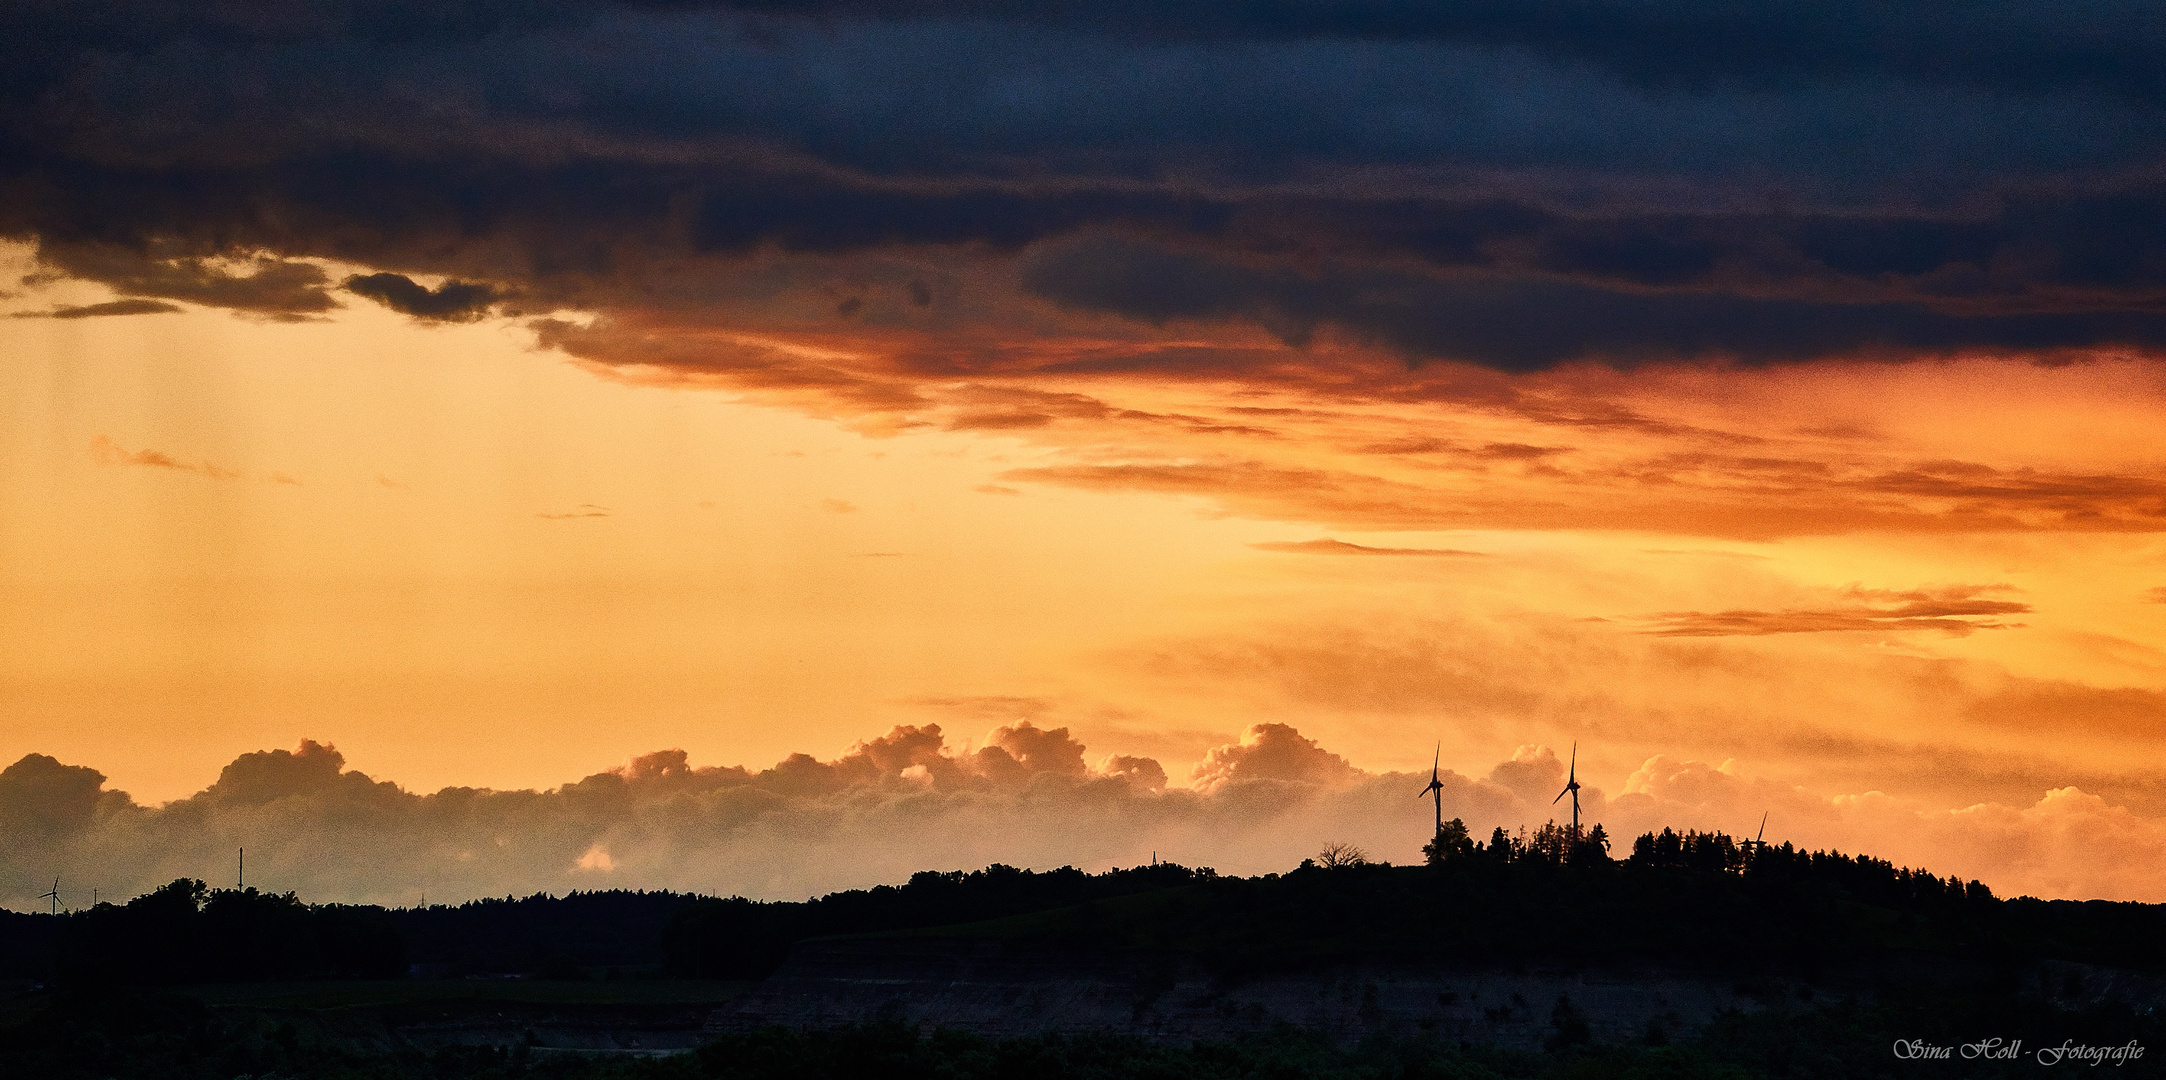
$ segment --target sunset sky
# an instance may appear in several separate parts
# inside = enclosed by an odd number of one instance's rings
[[[1284,869],[1330,839],[1412,862],[1428,830],[1424,767],[1439,753],[1455,812],[1483,831],[1549,821],[1574,743],[1589,812],[1618,836],[1674,824],[1873,854],[2033,895],[2166,901],[2166,76],[2166,28],[2144,4],[2007,2],[1952,17],[1936,5],[1578,1],[1038,5],[934,0],[54,3],[0,13],[0,244],[0,756],[0,905],[28,910],[54,877],[119,893],[186,875],[225,883],[237,845],[264,887],[379,903],[620,885],[787,897],[989,862],[1098,868],[1161,856],[1242,873]]]

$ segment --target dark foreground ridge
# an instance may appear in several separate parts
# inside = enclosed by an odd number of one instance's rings
[[[2120,1075],[2150,1074],[2166,1050],[2166,907],[1996,898],[1982,886],[1839,854],[1742,845],[1721,834],[1650,834],[1619,860],[1597,839],[1550,830],[1481,843],[1447,829],[1424,866],[1318,865],[1247,879],[1165,864],[1096,874],[993,866],[787,904],[633,891],[542,896],[405,910],[333,905],[182,881],[123,904],[60,915],[0,915],[0,961],[17,990],[0,1000],[0,1075],[65,1077],[902,1076],[1909,1076],[1939,1062],[1897,1060],[1895,1039],[1949,1046],[2025,1038],[2024,1061],[1966,1060],[1952,1076],[2031,1075],[2039,1046],[2156,1046]]]

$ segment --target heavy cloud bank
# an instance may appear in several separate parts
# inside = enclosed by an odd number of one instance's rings
[[[1021,723],[994,729],[980,745],[951,746],[938,726],[900,726],[830,762],[798,753],[766,770],[691,765],[682,751],[661,751],[549,791],[448,788],[425,796],[344,768],[343,756],[323,743],[241,755],[203,792],[157,807],[140,806],[93,769],[30,753],[0,773],[0,873],[10,906],[27,909],[57,875],[65,901],[134,894],[180,876],[230,880],[238,847],[247,847],[249,884],[314,899],[405,905],[546,890],[653,887],[784,899],[902,879],[918,869],[1006,864],[1100,868],[1162,858],[1244,874],[1286,869],[1332,840],[1354,842],[1384,860],[1413,862],[1428,833],[1431,806],[1417,796],[1427,777],[1363,771],[1284,724],[1260,724],[1194,765],[1187,787],[1168,787],[1165,769],[1152,759],[1114,755],[1094,764],[1068,730]],[[1610,795],[1596,776],[1584,781],[1584,815],[1619,838],[1666,826],[1743,830],[1769,814],[1769,840],[1861,852],[1985,881],[2002,893],[2166,901],[2166,821],[2142,818],[2070,787],[2045,793],[2034,805],[1939,809],[1874,793],[1828,797],[1702,764],[1654,756]],[[1484,833],[1551,821],[1566,770],[1549,748],[1527,746],[1480,778],[1444,772],[1444,811]]]
[[[664,307],[771,325],[777,290],[820,313],[792,328],[985,330],[1181,320],[1255,327],[1296,348],[1334,332],[1405,357],[1528,372],[1580,359],[1626,365],[1708,357],[1762,364],[1838,356],[2158,349],[2166,342],[2166,91],[2157,21],[2138,5],[2005,1],[1959,12],[1929,4],[1479,3],[1071,5],[923,2],[355,2],[288,5],[96,0],[11,4],[0,15],[14,62],[0,79],[0,235],[36,242],[50,272],[105,283],[133,302],[192,302],[272,318],[310,318],[360,296],[426,321],[555,308]],[[338,284],[309,258],[373,268]]]

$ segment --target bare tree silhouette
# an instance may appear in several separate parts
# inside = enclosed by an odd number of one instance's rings
[[[1359,847],[1346,842],[1334,841],[1326,844],[1316,857],[1316,862],[1326,868],[1335,868],[1367,864],[1368,860],[1366,853]]]

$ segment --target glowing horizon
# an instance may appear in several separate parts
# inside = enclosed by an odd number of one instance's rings
[[[1014,7],[563,3],[514,17],[478,1],[421,26],[401,6],[183,11],[104,1],[0,16],[37,59],[0,96],[0,766],[52,757],[0,791],[0,820],[36,842],[0,857],[0,897],[195,803],[243,755],[321,745],[401,792],[562,792],[665,751],[719,767],[851,760],[894,730],[1062,732],[1102,761],[1150,761],[1171,786],[1111,796],[1103,829],[1231,804],[1186,778],[1256,730],[1296,730],[1350,770],[1269,780],[1271,819],[1304,813],[1411,857],[1383,789],[1436,745],[1497,822],[1542,811],[1477,787],[1522,754],[1579,741],[1589,779],[1638,819],[1740,813],[1738,790],[1789,802],[1832,843],[2021,891],[2165,900],[2166,582],[2165,106],[2138,71],[2149,40],[2068,9],[2012,2],[2010,19],[1951,35],[1937,9],[1859,9],[1931,63],[1784,13],[1686,7],[1551,21],[1526,10],[1212,6],[1162,20]],[[994,850],[1032,865],[1114,858],[1126,839],[1026,832],[1013,849],[971,838],[993,820],[944,793],[897,862]],[[790,887],[844,880],[857,848],[819,825],[857,804],[775,793],[777,821],[832,839],[791,849]],[[620,821],[604,814],[473,880],[562,882]],[[285,810],[249,810],[300,850],[389,842],[332,829],[299,791]],[[40,802],[75,767],[105,776],[75,818]],[[1203,862],[1260,867],[1294,849],[1232,836]],[[879,808],[912,792],[900,765],[851,788]],[[611,881],[663,880],[661,855],[611,856]],[[327,881],[324,899],[398,893],[388,878]]]

